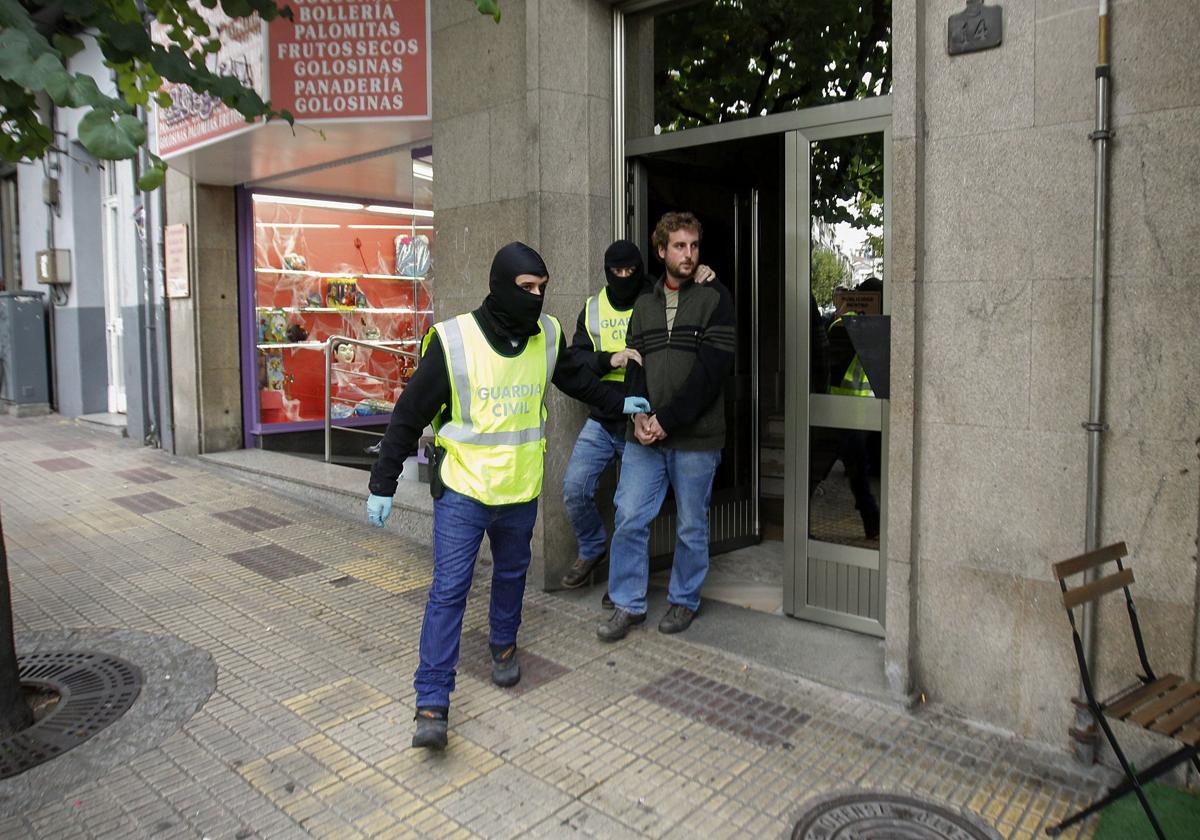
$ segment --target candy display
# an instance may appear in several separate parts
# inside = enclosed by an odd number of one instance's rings
[[[254,268],[251,301],[255,338],[257,386],[249,402],[256,407],[257,418],[252,415],[251,433],[286,431],[289,423],[305,421],[311,424],[323,422],[326,409],[326,347],[330,348],[329,395],[331,417],[363,425],[376,418],[383,423],[415,369],[421,339],[432,323],[431,285],[433,231],[427,227],[418,230],[365,210],[326,206],[317,197],[289,202],[281,195],[266,201],[254,200]],[[339,336],[361,343],[338,341]]]

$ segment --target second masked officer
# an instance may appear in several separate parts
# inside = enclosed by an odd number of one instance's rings
[[[634,304],[640,294],[650,292],[641,251],[635,243],[622,239],[611,243],[604,255],[605,287],[597,294],[588,298],[579,314],[573,340],[567,351],[614,393],[624,396],[626,368],[630,362],[641,365],[641,356],[636,350],[626,347],[626,332]],[[563,501],[576,537],[579,552],[560,582],[564,588],[576,588],[587,584],[607,554],[608,535],[596,503],[597,487],[602,474],[624,451],[628,419],[625,414],[594,404],[576,439],[563,481]],[[714,281],[716,273],[704,264],[697,266],[695,280],[702,284]]]
[[[454,688],[463,618],[477,554],[485,532],[489,537],[493,558],[489,624],[493,683],[511,687],[521,678],[516,643],[543,470],[545,443],[545,392],[550,381],[571,396],[619,414],[648,410],[644,399],[624,397],[604,387],[566,354],[562,327],[554,317],[541,312],[549,273],[539,253],[517,241],[498,250],[491,266],[488,295],[479,309],[436,324],[423,339],[421,363],[396,404],[371,476],[367,510],[369,522],[381,528],[388,517],[404,459],[412,453],[426,425],[433,423],[438,456],[431,487],[434,494],[433,579],[424,615],[414,682],[417,710],[413,746],[440,749],[446,746],[449,697]]]

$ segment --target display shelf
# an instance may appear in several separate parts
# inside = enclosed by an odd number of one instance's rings
[[[349,272],[322,272],[311,270],[296,270],[292,269],[256,266],[254,270],[259,273],[287,275],[295,275],[322,278],[348,278],[352,279],[359,278],[366,279],[412,281],[425,281],[425,277],[421,276],[399,275]]]
[[[261,423],[258,428],[260,434],[274,434],[287,432],[304,431],[323,429],[325,424],[323,419],[316,420],[303,420],[283,422],[271,422]],[[386,425],[390,421],[391,412],[385,414],[369,415],[356,415],[344,418],[332,418],[331,423],[334,427],[341,426],[357,427]]]
[[[276,310],[286,312],[309,313],[336,313],[369,312],[380,314],[412,314],[423,315],[432,314],[433,310],[425,309],[418,310],[409,307],[287,307],[258,306],[255,310],[260,312]]]
[[[318,349],[326,347],[326,342],[320,341],[306,341],[304,342],[288,342],[260,343],[256,345],[257,349],[262,350],[285,349]],[[380,346],[399,346],[420,344],[420,339],[399,339],[395,340],[387,340],[371,341],[369,345]]]

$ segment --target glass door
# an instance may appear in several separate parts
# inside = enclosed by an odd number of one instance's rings
[[[888,194],[889,120],[883,119],[789,132],[785,144],[785,181],[796,187],[785,204],[787,318],[786,358],[809,362],[787,367],[786,486],[784,608],[792,616],[883,636],[885,598],[887,433],[890,347],[890,302],[886,271]]]
[[[124,414],[127,410],[127,394],[124,374],[123,321],[122,313],[123,253],[121,233],[121,198],[117,176],[120,164],[114,161],[106,164],[103,173],[104,190],[101,211],[107,367],[107,412]]]

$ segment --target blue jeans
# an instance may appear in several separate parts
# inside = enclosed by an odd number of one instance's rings
[[[578,435],[564,478],[563,500],[577,539],[579,557],[589,561],[603,557],[606,550],[607,534],[595,501],[596,488],[601,474],[615,459],[620,458],[625,446],[624,434],[612,434],[600,423],[589,417]]]
[[[617,515],[610,553],[609,594],[615,606],[634,614],[645,614],[649,571],[650,523],[657,515],[665,498],[668,485],[674,490],[677,512],[676,542],[668,595],[670,603],[698,610],[701,589],[708,571],[709,507],[714,476],[721,459],[721,450],[684,451],[654,446],[647,447],[630,441],[625,448],[616,496]]]
[[[461,633],[467,598],[472,582],[476,558],[485,532],[489,536],[493,559],[491,599],[489,613],[490,643],[506,646],[515,642],[520,620],[527,571],[531,556],[531,539],[537,514],[538,500],[508,505],[490,506],[446,488],[442,497],[434,501],[433,544],[433,580],[424,614],[419,647],[419,664],[414,677],[418,706],[449,706],[449,693],[455,689],[456,666],[459,659]]]

